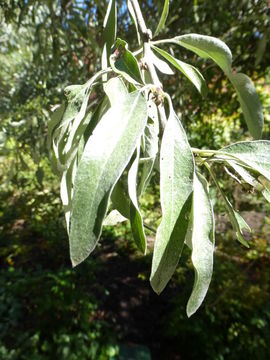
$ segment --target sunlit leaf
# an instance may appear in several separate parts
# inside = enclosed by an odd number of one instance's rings
[[[154,36],[157,36],[161,30],[162,30],[164,26],[168,15],[169,9],[169,0],[164,0],[164,4],[162,13],[157,27],[155,31]]]
[[[151,51],[149,54],[150,54],[152,63],[155,65],[155,66],[161,73],[169,75],[173,75],[174,73],[168,64],[164,61],[160,59]]]
[[[187,140],[186,134],[179,119],[171,107],[170,115],[164,131],[160,153],[160,193],[162,212],[162,220],[158,228],[155,243],[153,256],[151,276],[150,281],[155,292],[161,293],[167,284],[174,272],[178,263],[183,247],[187,229],[191,207],[191,198],[193,187],[193,179],[194,167],[193,156]]]
[[[229,155],[233,157],[233,160],[237,160],[241,163],[251,168],[255,171],[262,175],[267,179],[270,180],[270,141],[264,140],[260,140],[256,141],[252,141],[240,142],[233,144],[221,149],[220,153]]]
[[[115,45],[113,49],[113,53],[110,57],[110,64],[114,72],[121,75],[128,81],[134,84],[143,83],[141,72],[137,60],[130,50],[128,50],[128,46],[125,41],[118,38],[115,43]]]
[[[109,62],[109,58],[111,54],[111,48],[115,42],[117,30],[117,14],[116,1],[114,0],[109,0],[109,1],[106,13],[104,20],[103,26],[102,43],[103,41],[102,60],[101,58],[102,65],[102,69],[106,69],[108,66]]]
[[[224,201],[225,206],[230,219],[230,221],[235,231],[238,241],[243,245],[249,249],[249,245],[243,236],[243,229],[250,231],[250,229],[248,225],[242,217],[237,211],[235,211],[231,203],[222,188],[221,188],[219,183],[216,177],[211,168],[208,164],[205,164],[205,165],[209,171],[218,189]]]
[[[237,93],[238,97],[250,134],[256,139],[262,138],[261,137],[264,124],[264,119],[263,115],[262,108],[260,101],[253,84],[249,77],[244,74],[240,73],[235,74],[231,73],[228,77],[234,86]]]
[[[127,220],[127,218],[126,218],[120,214],[117,210],[114,209],[108,214],[104,220],[103,225],[106,226],[113,226],[119,223],[123,222]]]
[[[153,101],[148,101],[148,115],[149,119],[144,132],[143,136],[144,142],[144,146],[143,153],[141,157],[142,168],[140,180],[138,188],[138,195],[142,194],[145,190],[151,178],[158,151],[158,144],[159,140],[158,136],[159,132],[159,127],[157,107]]]
[[[112,106],[99,122],[86,144],[82,157],[79,164],[75,180],[71,219],[70,238],[70,253],[73,266],[77,265],[85,259],[92,252],[96,245],[100,236],[102,228],[102,224],[107,210],[109,198],[113,188],[129,161],[135,149],[137,142],[141,135],[145,126],[147,118],[147,108],[146,101],[138,91],[126,95],[123,101],[116,105]]]
[[[104,86],[104,90],[110,100],[111,106],[116,105],[120,101],[125,98],[126,94],[127,96],[128,91],[124,83],[119,77],[117,77],[110,79]]]
[[[140,153],[140,146],[137,146],[137,154],[135,159],[129,170],[128,175],[128,189],[130,200],[130,220],[131,228],[134,240],[140,250],[145,254],[147,249],[146,250],[147,245],[146,240],[144,229],[142,216],[140,211],[138,202],[137,197],[137,176],[139,163]]]
[[[130,0],[128,0],[127,3],[128,9],[132,20],[135,26],[137,35],[138,42],[140,45],[141,41],[138,27],[137,19],[132,3]]]
[[[204,177],[197,173],[194,177],[194,188],[193,192],[192,215],[193,216],[191,241],[192,245],[192,261],[195,272],[195,279],[193,289],[187,305],[187,313],[188,317],[195,313],[203,301],[208,290],[212,275],[213,267],[214,239],[214,215],[209,195],[207,183]]]
[[[127,183],[126,186],[123,182],[123,175],[117,182],[113,189],[113,191],[111,197],[112,204],[115,209],[124,217],[129,219],[130,217],[130,202],[128,192]]]
[[[160,40],[154,43],[174,43],[186,48],[187,49],[192,51],[198,55],[203,58],[210,58],[219,65],[222,70],[227,74],[231,71],[232,57],[231,51],[225,43],[219,39],[214,37],[197,34],[187,34],[185,35],[177,36],[171,39]]]
[[[153,49],[159,53],[161,55],[168,61],[178,70],[182,73],[190,80],[200,93],[204,96],[207,94],[207,86],[204,78],[198,69],[197,69],[193,66],[179,60],[175,58],[171,55],[165,51],[157,47],[153,46]]]

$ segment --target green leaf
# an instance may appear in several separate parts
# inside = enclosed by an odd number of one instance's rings
[[[128,91],[124,83],[119,77],[117,77],[110,79],[104,86],[104,90],[110,100],[111,106],[116,105],[120,101],[125,98],[126,94],[127,96]]]
[[[160,194],[162,213],[162,220],[158,228],[155,243],[152,264],[152,268],[150,280],[154,291],[159,294],[164,289],[174,272],[178,263],[183,247],[188,225],[191,206],[191,198],[193,187],[194,161],[192,153],[184,130],[180,121],[174,111],[170,102],[170,115],[163,134],[160,153]]]
[[[244,168],[232,160],[227,160],[229,161],[226,161],[234,170],[236,172],[240,175],[245,182],[255,188],[257,188],[259,184],[257,180]]]
[[[267,179],[270,180],[270,141],[264,140],[259,140],[257,141],[253,141],[239,142],[228,146],[223,148],[219,152],[223,155],[228,155],[233,157],[233,160],[237,160],[241,165],[245,165],[251,168],[262,175]]]
[[[156,44],[161,43],[174,43],[194,52],[199,56],[206,59],[210,58],[227,74],[231,72],[232,56],[231,51],[225,43],[219,39],[214,37],[196,34],[185,34],[187,35],[178,36],[171,39],[160,40],[155,42]]]
[[[74,159],[71,164],[69,168],[63,172],[61,180],[60,189],[60,194],[62,202],[65,215],[66,224],[67,232],[69,235],[70,221],[70,217],[72,206],[72,202],[73,188],[75,175],[77,168],[76,159]]]
[[[147,124],[143,135],[144,143],[143,157],[140,160],[142,167],[140,180],[138,188],[138,195],[142,194],[145,190],[150,181],[157,155],[158,151],[158,147],[159,137],[158,138],[159,131],[159,127],[157,107],[153,101],[149,100],[148,103],[148,115],[149,119]]]
[[[210,173],[222,197],[224,201],[226,209],[228,213],[230,220],[231,223],[236,233],[237,238],[240,243],[249,249],[249,245],[245,239],[244,239],[242,230],[245,229],[250,230],[249,226],[247,225],[245,221],[240,214],[236,211],[234,209],[232,205],[223,190],[220,186],[218,181],[210,166],[206,163],[204,163],[206,167]]]
[[[55,155],[57,168],[60,173],[66,170],[69,166],[77,152],[78,145],[81,137],[86,129],[91,117],[87,112],[88,111],[87,107],[91,90],[97,79],[107,72],[109,70],[101,70],[90,79],[84,85],[76,85],[68,86],[65,90],[67,98],[67,104],[65,108],[61,107],[55,115],[58,119],[52,119],[50,126],[52,130],[50,132],[51,136],[48,141],[51,141]],[[59,119],[59,115],[61,115],[61,122]]]
[[[214,218],[213,209],[210,201],[207,182],[203,176],[199,174],[195,174],[194,179],[193,201],[192,208],[193,222],[191,244],[192,242],[192,261],[195,271],[195,279],[193,289],[187,305],[187,313],[188,317],[195,313],[202,303],[208,290],[209,284],[210,284],[213,270],[214,236]]]
[[[260,139],[262,134],[264,123],[264,119],[261,104],[257,93],[252,82],[249,77],[244,74],[240,73],[234,74],[229,74],[229,78],[236,90],[238,97],[250,134],[256,139]]]
[[[109,0],[109,1],[106,13],[104,20],[103,27],[102,41],[103,45],[102,56],[101,63],[102,61],[102,69],[106,69],[108,67],[110,55],[111,55],[111,48],[115,42],[117,30],[117,14],[116,1],[114,0]]]
[[[162,13],[160,19],[159,23],[155,31],[154,36],[157,36],[161,30],[162,30],[164,26],[168,15],[169,9],[169,0],[164,0],[164,4]]]
[[[155,66],[161,73],[169,75],[173,75],[174,73],[168,64],[164,61],[160,59],[151,51],[150,51],[148,55],[150,55],[151,59],[151,61]]]
[[[113,54],[110,57],[110,64],[114,72],[121,75],[129,82],[134,84],[143,83],[141,72],[136,57],[132,53],[132,52],[128,50],[128,46],[125,41],[118,38],[115,43],[114,50]]]
[[[111,200],[114,208],[124,217],[129,219],[130,217],[130,203],[127,186],[123,183],[123,176],[121,176],[119,180],[117,182],[114,188],[111,196]]]
[[[137,199],[137,177],[138,169],[140,154],[140,147],[138,144],[137,149],[137,154],[135,159],[129,171],[128,176],[128,189],[130,200],[130,220],[131,228],[134,240],[139,249],[145,254],[147,249],[147,244],[144,229],[142,216],[139,207]]]
[[[140,34],[138,28],[137,18],[131,1],[129,0],[127,2],[128,9],[132,20],[135,26],[137,35],[138,43],[141,44]]]
[[[102,229],[102,225],[107,209],[110,196],[113,188],[129,161],[136,147],[137,142],[141,135],[146,124],[147,116],[147,108],[146,101],[138,91],[126,95],[124,100],[116,105],[112,106],[99,122],[86,144],[82,157],[79,164],[75,180],[71,219],[70,238],[70,251],[72,263],[74,267],[87,258],[89,254],[93,251],[99,239]]]
[[[127,220],[127,218],[126,218],[119,213],[116,209],[114,209],[108,214],[104,220],[103,225],[106,226],[113,226],[117,224],[118,223],[123,222]]]
[[[231,52],[227,45],[222,40],[213,37],[195,34],[188,34],[169,39],[167,39],[154,42],[154,44],[165,43],[174,43],[184,47],[192,51],[203,58],[210,58],[215,62],[216,62],[229,78],[236,90],[248,128],[252,136],[256,139],[261,137],[264,122],[261,105],[255,89],[250,79],[245,75],[240,73],[238,74],[234,74],[231,67],[232,63],[232,57]]]
[[[184,74],[193,84],[202,95],[202,96],[206,96],[207,92],[207,86],[204,78],[198,69],[197,69],[191,65],[190,65],[175,58],[171,55],[165,51],[157,47],[153,46],[152,47],[152,48],[165,58],[168,61],[178,70]]]

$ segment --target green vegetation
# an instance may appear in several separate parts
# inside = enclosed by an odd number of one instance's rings
[[[190,249],[185,247],[178,267],[166,288],[159,297],[150,288],[149,281],[154,235],[151,230],[145,229],[149,251],[145,257],[140,254],[133,239],[135,229],[124,223],[105,227],[100,242],[90,258],[73,270],[70,263],[64,212],[60,200],[59,179],[52,173],[47,148],[48,123],[51,116],[52,104],[60,105],[64,98],[63,89],[72,84],[83,84],[101,68],[100,58],[102,49],[101,31],[106,8],[106,1],[86,2],[50,1],[41,2],[7,1],[1,7],[1,28],[0,81],[1,85],[0,184],[0,358],[16,360],[61,359],[149,359],[149,350],[153,359],[268,359],[270,355],[268,346],[270,314],[270,238],[269,203],[264,202],[261,191],[253,191],[251,184],[239,185],[237,172],[230,171],[237,178],[233,178],[217,164],[211,168],[218,176],[221,189],[253,230],[252,235],[244,230],[244,236],[250,246],[248,250],[235,241],[236,235],[230,224],[220,192],[210,186],[210,197],[216,212],[216,244],[213,275],[207,296],[197,313],[188,320],[185,311],[194,280]],[[159,39],[170,38],[190,32],[219,37],[231,47],[236,71],[247,73],[254,81],[265,115],[263,139],[269,139],[270,131],[269,106],[269,47],[268,38],[269,13],[267,1],[234,3],[223,1],[194,2],[192,7],[184,2],[170,1],[170,13],[162,30],[162,23],[167,16],[162,1],[140,1],[149,27],[159,30]],[[214,64],[200,59],[187,50],[175,46],[173,56],[198,67],[208,84],[207,98],[201,98],[199,93],[185,77],[174,70],[175,76],[164,76],[163,86],[173,97],[173,104],[177,114],[181,111],[183,124],[192,147],[198,149],[219,149],[237,141],[251,140],[232,86]],[[147,220],[147,227],[156,229],[160,223],[159,188],[159,175],[155,171],[150,185],[140,199],[140,215]],[[129,50],[137,49],[133,24],[127,14],[125,2],[119,1],[118,35],[129,43]],[[103,90],[102,86],[97,86],[90,96],[94,111]],[[141,235],[137,232],[137,243],[144,251]],[[116,72],[120,65],[115,62]],[[211,177],[205,173],[208,182]]]

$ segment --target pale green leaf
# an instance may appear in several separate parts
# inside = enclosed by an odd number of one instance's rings
[[[130,202],[128,192],[128,188],[127,184],[125,184],[123,176],[121,176],[114,187],[111,197],[112,204],[115,209],[124,217],[129,219],[130,215]]]
[[[71,219],[70,238],[70,253],[73,266],[77,265],[85,259],[94,249],[100,236],[102,229],[102,225],[107,209],[110,196],[113,188],[129,161],[136,147],[137,142],[141,135],[146,124],[147,116],[147,105],[145,100],[138,90],[127,95],[123,101],[116,105],[112,106],[99,122],[86,144],[82,157],[79,164],[75,180]]]
[[[102,42],[103,44],[102,57],[101,61],[102,65],[102,69],[106,69],[108,66],[109,62],[109,58],[111,54],[111,48],[113,45],[116,38],[117,28],[117,14],[116,1],[114,0],[109,0],[109,1],[106,13],[104,20],[103,27]]]
[[[262,134],[264,123],[264,119],[263,115],[262,108],[260,101],[253,84],[249,77],[244,74],[240,73],[234,74],[229,74],[229,78],[233,85],[237,93],[238,97],[250,134],[256,139],[260,139]]]
[[[128,92],[128,91],[124,83],[119,77],[117,77],[110,79],[104,86],[104,90],[110,101],[111,105],[111,106],[115,105],[124,99]]]
[[[192,261],[195,272],[195,279],[193,289],[187,305],[187,313],[188,317],[195,313],[202,303],[208,290],[212,275],[213,269],[214,237],[214,215],[209,195],[207,182],[203,176],[199,174],[195,174],[194,179],[193,199],[192,208],[193,221],[191,241],[192,245]]]
[[[164,0],[164,4],[162,13],[157,27],[155,31],[154,36],[157,36],[163,28],[165,24],[168,15],[169,9],[169,0]]]
[[[252,176],[248,170],[238,164],[233,160],[228,160],[227,162],[234,170],[237,173],[241,176],[245,183],[246,183],[257,189],[257,188],[259,184],[255,177],[253,176]]]
[[[216,62],[219,67],[227,74],[231,72],[232,56],[231,51],[225,43],[219,39],[214,37],[196,34],[186,34],[169,39],[161,40],[154,42],[155,44],[162,43],[174,43],[179,45],[187,49],[192,51],[198,55],[203,58],[209,58]]]
[[[144,147],[142,157],[140,160],[142,163],[142,167],[140,180],[138,188],[138,195],[142,194],[145,190],[151,179],[152,174],[158,151],[159,133],[159,128],[158,115],[157,108],[153,101],[148,100],[148,114],[149,120],[147,124],[143,135],[144,143]]]
[[[160,59],[151,51],[148,55],[151,57],[151,61],[155,66],[161,73],[169,75],[173,75],[174,73],[168,64],[164,61]]]
[[[235,231],[237,238],[240,243],[248,248],[249,246],[246,240],[244,239],[242,230],[245,229],[250,230],[248,226],[245,221],[237,211],[235,211],[232,205],[223,190],[220,186],[218,180],[217,180],[215,175],[212,171],[211,167],[207,164],[205,164],[211,175],[224,201],[226,209],[228,213],[230,220],[231,223]]]
[[[137,146],[137,154],[135,159],[129,170],[128,175],[128,189],[130,200],[130,220],[131,228],[134,240],[139,249],[145,254],[147,249],[147,245],[146,240],[144,229],[142,216],[140,211],[138,202],[137,197],[137,176],[139,163],[140,153],[140,146]]]
[[[173,110],[170,103],[171,110],[169,118],[164,131],[160,153],[160,193],[162,213],[162,220],[158,228],[155,243],[152,264],[152,268],[150,281],[155,292],[161,293],[167,284],[174,272],[178,263],[183,247],[188,225],[191,206],[191,198],[193,187],[194,161],[192,153],[185,132],[179,119]]]
[[[270,180],[270,141],[264,140],[259,140],[257,141],[252,141],[240,142],[233,144],[221,149],[220,152],[223,155],[230,155],[234,160],[238,160],[239,163],[247,166],[251,168],[255,171],[262,175],[267,179]]]
[[[122,76],[129,82],[135,84],[139,83],[143,83],[143,81],[139,65],[136,58],[128,48],[128,44],[125,41],[118,38],[115,43],[115,45],[113,49],[113,53],[110,57],[110,64],[114,72]]]
[[[103,225],[106,226],[113,226],[119,223],[123,222],[127,220],[127,218],[126,218],[119,213],[116,209],[114,209],[108,214],[104,220]]]
[[[129,0],[127,2],[128,9],[132,20],[135,26],[137,35],[138,42],[139,44],[141,43],[140,34],[138,28],[137,18],[131,1]]]
[[[197,69],[191,65],[190,65],[175,58],[171,55],[165,51],[157,47],[153,46],[152,46],[154,50],[158,52],[161,55],[168,61],[178,70],[182,73],[190,80],[200,93],[204,96],[207,94],[207,86],[204,78],[198,69]]]

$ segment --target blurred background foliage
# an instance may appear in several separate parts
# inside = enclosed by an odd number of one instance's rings
[[[47,125],[53,106],[63,101],[63,90],[67,85],[85,83],[100,66],[102,24],[106,9],[106,1],[78,0],[1,0],[0,5],[0,178],[0,358],[6,360],[75,359],[150,359],[176,359],[268,359],[270,355],[269,345],[270,299],[270,207],[256,194],[243,189],[218,168],[226,192],[234,197],[235,207],[240,210],[254,231],[250,238],[251,247],[248,251],[237,244],[220,200],[212,189],[212,196],[217,214],[216,249],[214,276],[205,303],[196,315],[188,320],[185,314],[185,305],[192,287],[193,273],[187,248],[174,277],[162,295],[158,297],[151,290],[148,281],[152,254],[143,257],[137,253],[131,240],[130,229],[125,225],[105,229],[100,247],[91,258],[74,270],[70,266],[67,239],[59,196],[59,181],[51,171],[46,144]],[[269,39],[270,5],[268,0],[214,1],[190,1],[172,0],[166,29],[160,34],[160,38],[192,32],[215,36],[225,41],[232,50],[235,68],[248,74],[254,81],[264,109],[265,119],[264,139],[270,139],[269,93],[270,85],[270,62]],[[164,88],[173,95],[174,104],[181,115],[192,145],[201,148],[219,148],[231,142],[249,138],[235,95],[219,69],[182,49],[173,47],[174,55],[198,66],[208,82],[209,92],[206,99],[202,99],[182,76],[164,77]],[[128,15],[125,1],[118,1],[119,17],[119,36],[128,41],[132,50],[138,49],[133,27]],[[158,188],[155,181],[142,201],[142,209],[152,226],[156,226],[159,217]],[[156,28],[163,5],[162,1],[141,0],[141,4],[149,27]],[[153,239],[148,233],[150,247]]]

